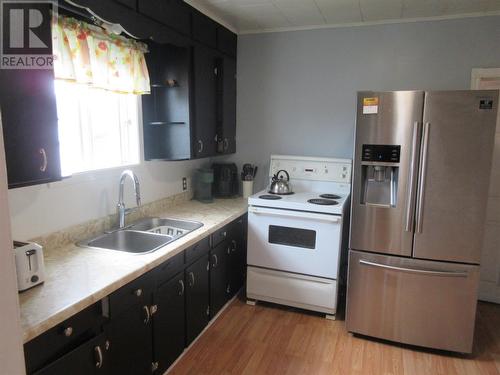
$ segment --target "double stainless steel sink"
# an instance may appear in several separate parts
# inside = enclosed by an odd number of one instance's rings
[[[203,223],[194,221],[173,219],[151,218],[147,218],[134,223],[122,229],[117,230],[105,233],[96,237],[77,243],[77,245],[82,247],[120,251],[132,253],[141,254],[152,252],[203,226]]]

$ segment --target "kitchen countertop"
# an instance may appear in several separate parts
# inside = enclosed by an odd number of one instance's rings
[[[108,295],[138,277],[161,264],[168,259],[247,212],[247,200],[242,198],[219,199],[207,205],[196,201],[184,202],[170,208],[162,214],[154,216],[194,220],[202,222],[204,226],[152,253],[144,254],[133,254],[117,251],[82,248],[72,245],[54,249],[44,249],[46,276],[45,283],[20,294],[21,320],[24,342],[27,342]]]

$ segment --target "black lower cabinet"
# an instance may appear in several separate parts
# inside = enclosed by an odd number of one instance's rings
[[[186,268],[185,272],[186,288],[186,345],[188,346],[201,332],[205,328],[209,321],[210,314],[209,299],[209,260],[208,255],[205,255]]]
[[[94,375],[92,374],[106,375],[110,374],[108,343],[107,336],[103,333],[93,339],[82,345],[40,370],[34,373],[36,375]]]
[[[158,311],[154,314],[153,325],[154,359],[158,374],[163,374],[174,361],[178,358],[185,348],[185,291],[184,272],[180,272],[169,281],[158,287],[153,297],[154,305]]]
[[[203,330],[209,322],[238,291],[243,286],[245,266],[245,217],[241,217],[169,259],[154,269],[118,289],[102,301],[90,306],[39,336],[25,344],[26,368],[28,374],[45,375],[138,375],[163,374]]]
[[[152,323],[150,306],[141,304],[130,307],[124,311],[118,316],[112,317],[109,327],[111,374],[130,374],[136,375],[151,374],[153,353],[152,342]]]
[[[230,242],[226,241],[217,246],[216,248],[210,251],[210,318],[214,317],[225,304],[228,300],[229,285],[228,278],[228,261],[231,248]]]

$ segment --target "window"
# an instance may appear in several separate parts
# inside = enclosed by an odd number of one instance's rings
[[[150,81],[144,55],[147,51],[147,45],[112,33],[102,28],[68,17],[60,16],[52,22],[52,34],[56,99],[57,103],[62,176],[67,176],[74,173],[139,163],[139,116],[138,111],[139,95],[150,93]]]
[[[139,131],[138,96],[133,94],[126,94],[90,87],[86,85],[60,80],[55,80],[55,86],[59,123],[59,134],[61,161],[61,172],[64,177],[75,173],[139,163],[140,158],[139,141]]]

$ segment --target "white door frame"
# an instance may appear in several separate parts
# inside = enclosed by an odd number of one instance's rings
[[[496,263],[496,273],[494,277],[491,276],[491,271],[488,279],[481,278],[479,288],[479,299],[500,304],[500,255],[497,255],[496,260],[492,259],[490,260]],[[471,89],[481,89],[480,84],[482,80],[495,79],[500,79],[500,68],[479,68],[471,70]],[[487,220],[485,230],[491,232],[496,230],[497,225],[500,227],[496,220]],[[492,194],[491,190],[488,195],[488,204],[491,205],[492,200],[498,200],[497,193]],[[498,145],[498,139],[500,132],[500,112],[499,114],[496,133],[496,142]],[[486,246],[491,246],[491,243],[486,243],[486,240],[490,242],[493,240],[486,235],[484,238]],[[498,153],[498,149],[494,152]]]
[[[2,127],[0,121],[0,294],[2,302],[0,305],[0,374],[4,374],[21,375],[25,374],[25,369],[22,339],[22,332],[20,322],[20,311],[14,255],[11,237],[10,221],[7,191],[7,181]]]

